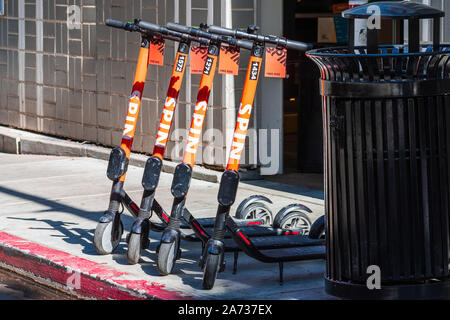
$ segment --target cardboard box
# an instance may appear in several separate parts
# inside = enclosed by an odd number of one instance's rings
[[[317,43],[344,43],[348,42],[348,27],[349,25],[347,19],[340,17],[325,17],[327,18],[320,17],[318,20],[318,32]]]
[[[317,42],[320,43],[337,43],[335,26],[333,17],[328,17],[324,18],[320,17],[318,19],[318,33]]]

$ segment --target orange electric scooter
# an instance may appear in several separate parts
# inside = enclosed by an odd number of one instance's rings
[[[160,217],[168,216],[157,202],[153,204],[147,201],[149,197],[144,197],[141,208],[130,198],[123,188],[127,169],[141,101],[149,63],[149,43],[155,39],[167,39],[179,42],[179,45],[162,116],[153,155],[147,162],[145,173],[154,172],[147,167],[160,166],[167,140],[179,91],[185,70],[186,61],[189,53],[191,40],[204,45],[209,44],[209,40],[171,31],[158,25],[150,24],[152,28],[143,28],[139,27],[140,19],[135,19],[134,23],[124,22],[108,19],[106,25],[128,31],[141,33],[141,46],[124,128],[121,146],[113,149],[110,155],[107,172],[108,177],[113,183],[108,210],[101,217],[94,233],[94,246],[99,254],[111,254],[119,243],[124,230],[120,217],[122,211],[118,211],[122,204],[138,220],[133,226],[134,231],[142,231],[148,237],[148,226],[157,231],[162,231],[164,226],[152,224],[145,218],[152,208]],[[144,174],[143,185],[147,190],[156,178]],[[143,227],[141,221],[145,221]],[[136,241],[132,236],[132,241]]]
[[[320,259],[325,257],[325,251],[324,240],[306,235],[284,238],[270,236],[266,237],[250,238],[243,228],[236,225],[229,215],[230,209],[235,200],[239,182],[239,173],[238,173],[240,158],[246,137],[258,80],[265,44],[273,44],[280,48],[286,48],[301,51],[306,51],[312,47],[308,44],[290,40],[280,37],[255,34],[255,30],[242,31],[229,29],[217,26],[210,26],[209,31],[215,33],[253,41],[253,46],[246,77],[231,148],[226,169],[221,178],[218,196],[218,206],[213,235],[209,240],[202,255],[200,263],[203,270],[203,287],[208,290],[213,287],[217,274],[224,266],[224,255],[226,246],[224,236],[227,230],[240,249],[250,256],[263,262],[278,262],[280,267],[280,283],[283,279],[283,262],[313,259]],[[317,237],[321,234],[315,230],[321,227],[316,222],[311,228]]]
[[[134,23],[124,22],[107,19],[106,25],[130,31],[140,32],[142,36],[141,48],[131,97],[121,147],[113,149],[111,153],[108,166],[107,175],[113,182],[109,208],[100,219],[94,234],[94,246],[99,254],[111,254],[119,244],[123,231],[123,226],[120,218],[122,211],[119,211],[120,205],[124,206],[136,219],[127,237],[128,249],[128,260],[132,265],[138,262],[142,249],[148,248],[148,242],[149,229],[158,232],[163,231],[168,224],[169,216],[154,198],[154,194],[162,167],[162,161],[184,72],[191,41],[197,42],[203,45],[209,45],[210,39],[197,37],[173,31],[161,26],[136,19]],[[141,208],[128,196],[123,187],[135,128],[135,124],[138,117],[140,101],[148,68],[149,43],[153,38],[160,39],[167,39],[179,42],[178,50],[164,107],[152,156],[147,161],[142,182],[144,193],[141,204]],[[187,209],[184,210],[188,223],[182,226],[189,229],[193,225],[212,228],[214,223],[214,218],[194,219]],[[251,49],[251,43],[244,41],[222,36],[215,36],[228,43]],[[206,233],[202,229],[197,232],[200,237],[190,234],[181,234],[185,240],[206,242],[207,238],[201,238]],[[152,211],[158,216],[162,224],[151,222],[149,219]],[[241,206],[244,208],[252,203],[258,197],[244,200]],[[260,219],[249,219],[241,223],[262,223]]]
[[[157,264],[158,270],[161,275],[166,275],[171,273],[175,262],[181,255],[180,242],[181,238],[180,231],[181,222],[185,208],[186,199],[189,188],[197,150],[201,136],[203,124],[208,105],[209,98],[215,74],[221,43],[221,37],[216,37],[211,40],[208,48],[207,55],[200,83],[188,138],[187,144],[182,162],[176,166],[172,182],[171,191],[174,198],[168,226],[163,232],[157,254]],[[202,30],[198,29],[185,27],[190,31],[185,33],[197,36],[210,36],[210,34]]]
[[[127,240],[128,246],[127,257],[129,264],[136,264],[139,260],[142,250],[149,247],[149,232],[151,228],[151,224],[150,219],[154,203],[155,191],[159,181],[160,174],[162,170],[163,158],[169,136],[172,123],[180,89],[182,83],[190,47],[191,38],[180,40],[173,68],[161,118],[153,151],[152,156],[147,160],[142,181],[144,192],[138,214],[132,226],[131,231]],[[146,23],[146,27],[142,29],[154,32],[168,31],[163,27],[150,23]]]
[[[124,184],[137,122],[143,91],[148,69],[149,59],[149,52],[150,42],[159,36],[145,32],[141,32],[141,46],[140,50],[128,107],[125,125],[123,131],[122,141],[120,146],[113,149],[110,154],[107,172],[107,177],[113,182],[108,209],[105,212],[101,217],[94,233],[94,245],[98,253],[103,254],[110,254],[119,244],[123,231],[123,225],[120,219],[120,214],[119,210],[124,198],[125,193],[123,188]],[[108,19],[106,25],[132,32],[139,32],[141,31],[138,25],[138,19],[134,23],[124,22]]]

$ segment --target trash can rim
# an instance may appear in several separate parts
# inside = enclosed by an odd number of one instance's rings
[[[364,53],[358,54],[354,53],[334,52],[324,52],[326,51],[343,50],[347,50],[350,48],[341,46],[339,47],[330,47],[310,50],[306,52],[306,56],[311,57],[352,57],[356,58],[361,57],[388,57],[411,56],[429,56],[439,54],[450,54],[450,44],[440,44],[441,51],[436,51],[419,52],[411,53],[386,53],[370,54]],[[404,48],[408,45],[380,45],[379,47],[380,49],[393,48]],[[361,47],[355,47],[354,51],[363,49],[367,50],[366,45]],[[432,47],[432,44],[424,44],[420,47],[425,48]],[[448,50],[442,50],[445,47]]]

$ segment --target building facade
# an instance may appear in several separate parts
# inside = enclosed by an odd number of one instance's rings
[[[107,146],[116,146],[120,144],[129,96],[139,49],[140,35],[106,27],[103,22],[108,18],[131,22],[135,18],[163,25],[169,22],[197,26],[202,22],[236,28],[243,28],[250,24],[260,25],[262,33],[283,35],[284,6],[286,1],[299,2],[295,0],[276,1],[270,0],[2,0],[4,15],[0,17],[0,124],[80,141],[86,141]],[[261,77],[243,162],[246,168],[260,168],[262,174],[270,175],[283,172],[283,79]],[[224,167],[229,150],[249,55],[244,49],[241,53],[239,76],[216,74],[197,159],[197,163],[217,168]],[[176,51],[176,44],[167,40],[163,67],[150,65],[133,147],[136,152],[151,153]],[[166,154],[167,158],[176,161],[181,159],[187,130],[190,126],[191,116],[200,79],[200,75],[191,75],[188,65]],[[445,10],[447,15],[442,26],[442,41],[450,41],[450,2],[441,0],[423,0],[423,2]],[[72,29],[68,26],[74,14],[79,14],[80,26]],[[431,30],[426,25],[422,27],[423,40],[429,40]]]
[[[81,141],[88,141],[107,146],[115,146],[120,144],[125,115],[139,49],[140,35],[107,27],[102,23],[108,18],[131,22],[135,17],[158,24],[173,22],[196,26],[202,22],[232,27],[243,27],[249,24],[258,24],[257,0],[132,0],[5,0],[5,15],[0,18],[0,124]],[[216,75],[204,127],[204,134],[197,158],[198,163],[219,167],[223,167],[234,127],[236,108],[239,104],[249,53],[243,51],[240,57],[240,76]],[[145,87],[142,106],[133,147],[133,151],[151,153],[176,50],[176,43],[167,40],[163,66],[150,66]],[[189,127],[200,76],[191,74],[188,66],[181,92],[166,156],[174,161],[182,157],[183,140]],[[76,20],[69,21],[78,7],[81,25],[71,30],[68,22],[74,24]],[[251,162],[247,151],[246,162],[255,163],[255,159]]]

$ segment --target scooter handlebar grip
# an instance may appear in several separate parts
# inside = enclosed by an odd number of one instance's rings
[[[140,27],[147,30],[154,32],[161,32],[162,27],[156,24],[150,23],[151,22],[140,21],[139,23],[139,27]]]
[[[291,40],[287,40],[286,43],[287,50],[288,49],[289,49],[300,51],[307,51],[312,49],[313,47],[313,45],[312,44],[296,41]]]
[[[192,28],[175,23],[170,22],[166,25],[168,29],[182,33],[191,34]]]
[[[105,22],[106,25],[111,27],[124,29],[127,23],[125,22],[120,21],[112,19],[107,19]]]
[[[235,35],[235,30],[218,26],[212,25],[211,24],[208,28],[208,30],[209,32],[221,35],[234,37]]]

